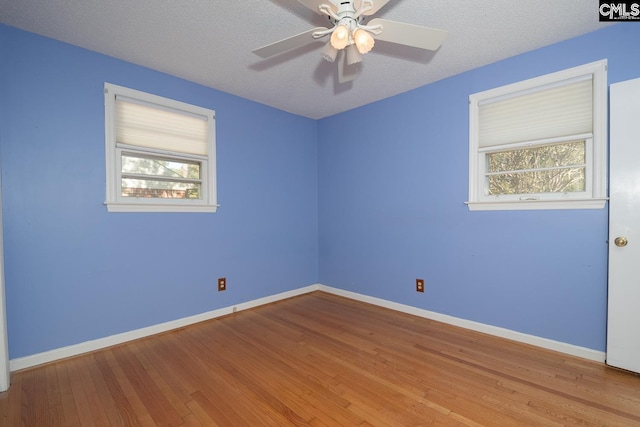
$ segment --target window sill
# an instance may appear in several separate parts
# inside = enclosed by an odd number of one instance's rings
[[[142,204],[135,204],[115,203],[105,202],[108,212],[185,212],[208,213],[215,213],[220,205],[178,205],[174,204],[170,205],[166,204],[152,204],[148,203]]]
[[[520,200],[498,201],[476,202],[465,202],[470,211],[497,210],[551,210],[574,209],[601,209],[605,207],[608,198],[599,198],[597,199],[583,199],[561,200]]]

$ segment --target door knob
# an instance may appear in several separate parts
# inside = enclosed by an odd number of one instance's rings
[[[627,245],[628,244],[628,240],[624,237],[616,237],[614,241],[615,245],[619,247],[623,247]]]

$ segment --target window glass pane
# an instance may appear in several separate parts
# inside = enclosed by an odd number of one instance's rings
[[[568,168],[526,172],[515,172],[488,176],[488,195],[517,194],[555,193],[576,192],[580,192],[585,191],[585,167],[577,167],[575,168]]]
[[[573,142],[512,150],[492,153],[487,154],[488,169],[488,173],[548,168],[555,168],[564,166],[583,165],[586,163],[585,152],[585,140]]]
[[[199,199],[201,192],[201,184],[197,182],[177,182],[157,180],[122,178],[122,197],[147,198],[184,199]]]
[[[199,162],[179,159],[173,159],[129,153],[123,153],[122,158],[122,174],[130,174],[169,177],[191,179],[201,179],[201,166]]]

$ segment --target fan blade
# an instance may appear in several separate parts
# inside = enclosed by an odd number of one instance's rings
[[[389,2],[389,0],[374,0],[372,9],[364,13],[363,14],[363,15],[368,16],[375,14],[377,12]],[[362,0],[355,0],[354,2],[354,6],[356,11],[360,8]]]
[[[253,51],[253,53],[263,58],[267,58],[296,48],[301,47],[314,42],[319,39],[312,38],[312,34],[317,31],[323,31],[328,29],[324,27],[317,27],[310,30],[262,47]]]
[[[359,74],[361,64],[359,63],[352,65],[348,65],[346,59],[346,52],[343,50],[338,53],[340,53],[340,57],[338,61],[338,82],[342,84],[354,80]]]
[[[380,40],[428,50],[437,50],[441,45],[447,35],[447,31],[425,27],[383,19],[375,18],[368,22],[368,26],[382,25],[382,30],[381,34],[374,36],[376,40]]]
[[[319,6],[325,4],[329,6],[336,14],[338,10],[338,8],[331,1],[327,0],[298,0],[299,2],[307,7],[317,13],[322,14],[324,14],[319,11]]]

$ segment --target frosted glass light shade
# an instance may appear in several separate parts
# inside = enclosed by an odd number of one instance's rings
[[[375,41],[371,34],[365,30],[361,29],[356,29],[353,34],[354,41],[356,46],[358,50],[361,54],[365,54],[369,52],[374,47]]]
[[[331,36],[331,41],[330,39],[331,44],[335,49],[339,50],[344,49],[347,45],[349,41],[349,31],[345,25],[338,25],[334,30]]]
[[[327,42],[321,52],[322,57],[327,61],[330,62],[334,62],[336,58],[338,51],[335,47],[332,46],[331,42]]]
[[[348,65],[352,65],[357,63],[362,62],[363,58],[356,46],[355,44],[352,44],[347,47],[346,52],[346,60]]]

